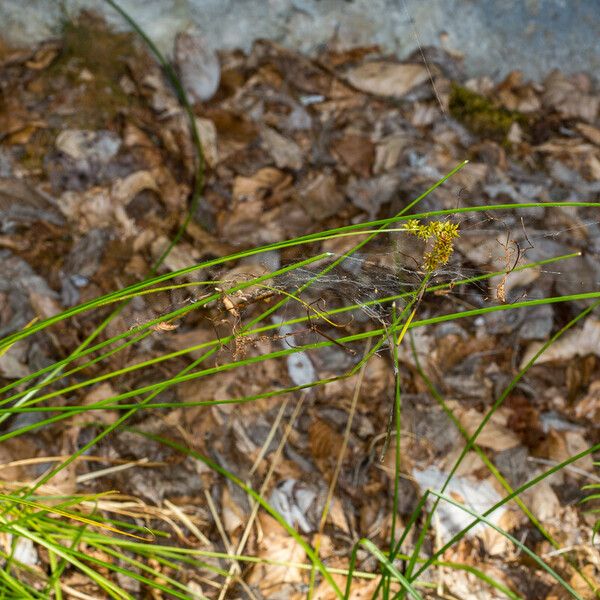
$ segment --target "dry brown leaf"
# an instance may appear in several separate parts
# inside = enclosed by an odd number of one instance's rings
[[[596,565],[592,564],[587,564],[582,567],[580,571],[574,572],[570,580],[570,584],[583,600],[592,600],[598,597],[594,590],[590,588],[589,582],[594,582],[598,585],[600,573],[600,568],[597,562]]]
[[[544,480],[523,494],[523,499],[525,503],[535,516],[543,522],[558,518],[561,506],[558,498],[552,487],[548,481]]]
[[[334,496],[331,504],[329,508],[328,521],[332,523],[334,527],[348,535],[350,535],[350,529],[344,508],[340,500],[337,496]]]
[[[374,147],[370,139],[362,135],[351,133],[347,133],[342,138],[335,141],[332,145],[331,149],[348,167],[358,175],[366,178],[370,176],[372,167],[374,160]]]
[[[365,179],[350,180],[346,188],[346,194],[353,204],[367,213],[371,219],[375,219],[380,210],[383,205],[392,201],[399,187],[400,177],[396,174],[386,173],[379,176]]]
[[[196,264],[199,258],[199,253],[191,244],[180,242],[177,246],[173,247],[161,265],[171,271],[175,271],[190,267]],[[151,248],[152,254],[155,259],[162,255],[170,243],[170,240],[163,235],[152,242]],[[192,279],[196,276],[199,276],[199,272],[189,273],[188,277]]]
[[[429,76],[427,69],[424,64],[404,64],[376,61],[378,62],[369,62],[350,70],[346,75],[347,79],[353,86],[362,91],[373,94],[401,98],[412,89],[428,80]]]
[[[40,129],[45,129],[48,125],[42,121],[33,121],[23,125],[10,133],[4,141],[6,143],[12,145],[24,145],[28,143],[35,132],[36,132]]]
[[[259,170],[250,177],[237,176],[234,181],[232,193],[234,201],[245,201],[261,199],[268,195],[276,195],[290,186],[292,182],[292,177],[280,170],[271,167],[267,167]]]
[[[588,449],[589,445],[586,441],[581,433],[574,431],[561,431],[551,430],[548,434],[547,438],[541,446],[540,451],[549,459],[558,463],[565,461],[571,457]],[[594,470],[592,457],[588,454],[574,463],[577,468],[590,472]]]
[[[392,135],[382,139],[377,145],[375,151],[375,159],[373,169],[374,174],[378,174],[395,168],[399,163],[402,153],[406,147],[410,146],[413,142],[412,137],[406,134],[401,133]]]
[[[596,380],[591,383],[586,394],[576,405],[574,410],[576,418],[588,420],[588,422],[595,423],[600,422],[600,380]]]
[[[248,514],[235,502],[227,486],[223,486],[221,498],[221,516],[225,530],[229,537],[232,541],[238,538],[244,527],[247,521]]]
[[[217,130],[214,123],[209,119],[196,117],[195,121],[199,136],[201,140],[203,155],[209,167],[214,167],[219,161],[219,156],[217,140],[218,139]]]
[[[509,449],[518,446],[520,443],[518,436],[506,426],[506,418],[496,411],[477,438],[476,442],[479,446],[491,449],[495,451],[500,451]],[[475,432],[485,415],[474,409],[464,409],[457,405],[453,412],[470,436]]]
[[[564,117],[570,117],[581,118],[589,122],[593,122],[596,117],[600,103],[600,97],[588,93],[580,88],[588,86],[577,85],[572,78],[568,78],[560,70],[553,70],[544,81],[544,91],[542,97],[544,105],[558,110]]]
[[[92,228],[106,227],[110,225],[115,227],[127,237],[135,235],[136,229],[134,221],[127,216],[124,206],[114,201],[111,197],[108,190],[98,187],[94,187],[82,193],[67,191],[63,193],[59,200],[59,206],[62,213],[70,220],[75,223],[80,232],[86,232]]]
[[[43,295],[31,290],[29,293],[29,298],[31,305],[37,316],[41,319],[46,319],[54,316],[62,312],[62,308],[59,302],[52,295]]]
[[[537,359],[536,364],[558,361],[567,361],[576,356],[585,356],[589,354],[594,354],[600,357],[600,320],[594,317],[588,317],[585,322],[582,328],[578,328],[574,330],[570,330],[555,342]],[[520,363],[520,368],[522,368],[529,362],[542,346],[542,342],[533,342],[527,349]]]
[[[345,202],[344,196],[340,191],[335,174],[326,171],[314,175],[308,182],[303,185],[299,191],[303,207],[312,217],[318,221],[325,219],[339,212]]]
[[[304,580],[305,572],[290,564],[303,563],[307,557],[304,550],[275,519],[267,515],[261,514],[259,518],[262,528],[263,535],[259,544],[258,557],[268,560],[289,563],[290,565],[282,566],[266,564],[255,565],[248,579],[248,583],[258,586],[265,597],[274,597],[283,593],[291,594],[297,585]]]
[[[303,162],[303,152],[294,140],[285,137],[272,128],[265,126],[261,132],[261,137],[266,148],[278,168],[290,168],[298,171],[302,166]]]
[[[88,416],[84,413],[80,415],[76,415],[70,423],[82,424],[92,421],[97,421],[108,424],[114,423],[118,417],[118,412],[113,410],[105,410],[104,409],[91,411]],[[83,405],[91,405],[113,397],[118,394],[109,383],[105,382],[95,387],[83,398]]]
[[[15,461],[33,458],[37,455],[38,451],[37,445],[23,436],[5,440],[0,446],[0,481],[10,482],[23,481],[29,476],[28,467],[23,465],[9,466],[3,466]],[[31,469],[33,470],[37,469],[35,465]]]
[[[600,147],[600,128],[590,125],[586,123],[579,123],[575,126],[581,134],[590,141],[596,145]]]

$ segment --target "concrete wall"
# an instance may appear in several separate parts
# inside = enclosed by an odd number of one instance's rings
[[[215,48],[249,47],[254,39],[264,37],[307,52],[313,51],[337,33],[338,39],[347,45],[378,44],[402,57],[417,46],[415,29],[421,44],[439,44],[443,38],[447,47],[465,54],[467,73],[474,75],[486,74],[501,77],[514,68],[522,69],[529,78],[538,79],[555,66],[567,73],[584,70],[594,75],[600,72],[600,0],[120,0],[121,4],[165,51],[170,53],[174,34],[192,23],[200,28]],[[118,27],[124,27],[123,21],[104,0],[0,0],[0,36],[14,43],[27,44],[58,34],[62,20],[85,8],[96,9]]]

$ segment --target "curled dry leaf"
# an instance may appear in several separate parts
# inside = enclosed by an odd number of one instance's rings
[[[376,61],[363,64],[347,72],[346,78],[353,86],[364,92],[384,96],[399,98],[403,97],[412,89],[428,80],[429,76],[426,66],[422,64],[404,64]]]
[[[118,202],[122,204],[126,204],[143,190],[148,189],[158,193],[159,191],[156,181],[151,172],[143,170],[132,173],[124,178],[116,180],[112,187],[111,192],[112,197]]]
[[[32,70],[42,70],[48,67],[60,53],[61,47],[59,43],[50,41],[52,42],[45,42],[33,55],[25,64],[26,67]]]
[[[113,225],[128,237],[136,233],[135,221],[129,217],[125,209],[127,204],[140,192],[147,189],[157,192],[159,191],[155,178],[150,171],[141,170],[133,173],[124,178],[117,179],[109,190],[99,187],[94,187],[82,193],[67,191],[63,193],[59,201],[60,209],[67,218],[77,222],[81,231],[86,232],[92,228],[101,228]]]
[[[256,199],[264,199],[268,194],[271,198],[277,196],[290,187],[292,180],[291,176],[278,169],[270,167],[266,167],[259,170],[250,177],[237,176],[234,181],[232,194],[235,201],[244,201]]]

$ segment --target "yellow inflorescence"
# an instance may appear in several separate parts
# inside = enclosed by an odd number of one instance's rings
[[[422,239],[431,245],[429,250],[425,251],[423,267],[428,271],[433,271],[445,265],[448,261],[453,251],[453,242],[459,235],[459,231],[458,224],[447,221],[432,221],[426,224],[422,224],[416,218],[405,222],[404,229],[408,232]]]

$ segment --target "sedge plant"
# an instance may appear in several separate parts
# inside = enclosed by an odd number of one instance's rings
[[[0,499],[0,530],[5,539],[0,585],[3,598],[62,598],[71,591],[66,573],[77,572],[110,598],[135,598],[121,582],[124,578],[171,598],[196,598],[184,579],[190,573],[211,573],[206,585],[219,589],[214,580],[231,576],[215,560],[252,564],[269,560],[241,554],[221,553],[178,545],[159,528],[138,526],[125,499],[117,494],[62,495],[52,488],[53,479],[71,464],[88,458],[93,449],[113,432],[127,430],[198,461],[242,490],[252,502],[272,516],[304,550],[310,562],[298,566],[319,575],[339,598],[351,597],[353,580],[377,578],[376,595],[386,598],[397,597],[423,598],[430,583],[424,576],[432,568],[464,570],[511,599],[520,596],[479,568],[442,559],[444,552],[468,535],[468,527],[432,554],[423,552],[438,503],[452,503],[472,516],[472,526],[480,522],[499,531],[574,598],[582,598],[565,577],[520,541],[488,519],[492,511],[514,499],[531,523],[556,548],[560,547],[519,496],[525,491],[581,457],[600,451],[598,445],[571,457],[515,490],[478,445],[476,439],[495,412],[542,353],[600,303],[600,292],[594,291],[500,304],[419,319],[419,306],[423,296],[450,288],[449,284],[432,283],[432,275],[450,259],[459,231],[457,217],[482,211],[520,210],[533,207],[599,207],[592,202],[560,202],[468,207],[452,210],[417,212],[418,203],[467,164],[466,160],[391,218],[337,228],[238,252],[167,274],[158,274],[159,260],[146,280],[81,304],[5,337],[0,343],[0,352],[7,352],[16,343],[84,314],[89,319],[111,306],[110,316],[102,318],[92,334],[66,357],[1,388],[0,423],[20,413],[40,413],[38,420],[0,434],[0,442],[85,415],[93,419],[95,411],[116,410],[119,416],[112,424],[99,426],[97,434],[72,455],[60,459],[34,482],[5,482]],[[251,365],[340,344],[366,343],[371,346],[347,372],[325,379],[271,389],[259,394],[185,403],[189,407],[248,403],[310,389],[356,375],[375,353],[388,345],[395,381],[390,437],[395,449],[391,535],[386,548],[362,538],[348,551],[348,569],[331,569],[310,542],[282,517],[251,485],[210,458],[178,441],[129,427],[132,417],[155,410],[182,406],[163,399],[164,392],[188,381],[196,381]],[[477,317],[488,313],[579,300],[594,302],[550,339],[499,396],[474,433],[469,437],[420,367],[419,371],[432,393],[465,438],[465,446],[447,479],[447,483],[472,448],[505,489],[506,497],[483,515],[474,513],[441,490],[427,490],[403,528],[397,523],[399,480],[402,475],[401,436],[403,386],[398,348],[410,338],[412,330],[446,321]],[[373,240],[392,233],[417,236],[427,242],[421,283],[413,290],[389,296],[274,322],[288,303],[306,304],[301,295],[321,278]],[[295,289],[284,291],[279,301],[246,322],[237,323],[231,334],[110,371],[107,360],[139,344],[156,330],[250,288],[270,288],[273,278],[302,269],[316,264],[314,275]],[[331,321],[341,314],[364,309],[371,303],[394,305],[391,321],[381,327],[250,356],[242,355],[216,363],[210,361],[228,345],[259,336],[275,335],[278,328],[306,323],[312,316]],[[227,264],[273,250],[300,246],[307,255],[323,242],[341,237],[356,238],[356,244],[339,258],[317,252],[303,260],[232,285],[210,280],[181,285],[180,280],[196,271]],[[134,298],[173,290],[183,286],[201,288],[200,298],[103,340],[101,333],[124,306]],[[204,171],[201,142],[192,110],[175,72],[131,17],[112,0],[108,0],[142,36],[165,69],[189,117],[192,137],[197,149],[198,168],[190,210],[172,241],[172,248],[183,235],[202,194]],[[126,375],[148,373],[158,365],[165,367],[193,352],[196,357],[176,373],[159,381],[119,392],[119,380]],[[103,382],[114,382],[115,395],[82,405],[77,401],[83,391]],[[35,569],[22,560],[22,544],[28,544],[47,555],[48,570]],[[365,573],[355,569],[359,549],[372,555],[380,564],[380,573]],[[578,252],[515,266],[517,271],[576,258]],[[504,275],[504,271],[463,278],[450,284],[454,288]],[[403,540],[420,525],[415,548],[409,555],[401,553]],[[592,593],[598,594],[593,581],[585,580]],[[345,586],[340,586],[334,575],[345,576]],[[172,521],[176,513],[166,511],[163,518]],[[310,595],[314,592],[315,575],[311,577]],[[148,522],[157,515],[147,508]],[[572,562],[571,569],[580,572],[578,564]]]

